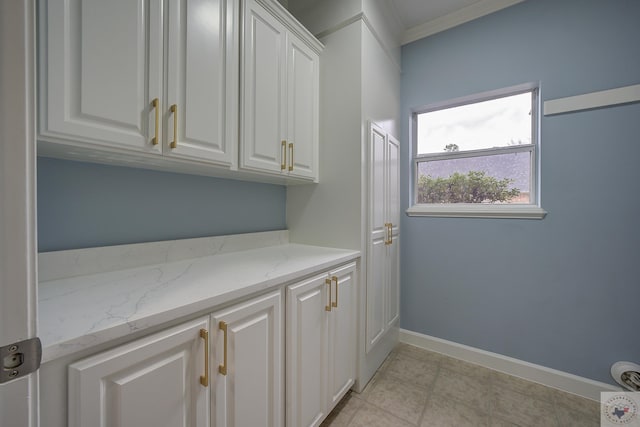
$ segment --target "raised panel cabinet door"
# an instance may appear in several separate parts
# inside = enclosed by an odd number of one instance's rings
[[[400,289],[399,254],[399,236],[394,236],[391,244],[387,246],[387,262],[388,268],[386,290],[386,301],[385,318],[388,330],[396,324],[399,318]]]
[[[387,154],[385,163],[387,168],[387,202],[388,220],[393,226],[393,234],[399,234],[400,210],[400,166],[399,162],[400,156],[400,146],[399,141],[389,134],[387,137]]]
[[[210,408],[210,388],[201,384],[200,379],[205,373],[205,341],[199,332],[203,329],[209,332],[209,318],[205,317],[181,325],[72,364],[69,368],[69,427],[88,427],[92,426],[111,427],[129,426],[144,427],[170,426],[181,427],[209,427]]]
[[[242,70],[243,80],[241,87],[242,110],[241,160],[243,168],[280,174],[285,172],[287,167],[286,157],[286,99],[285,95],[286,57],[286,30],[283,24],[253,0],[248,0],[244,14],[244,32]]]
[[[354,384],[356,372],[357,317],[357,287],[356,264],[352,263],[329,273],[331,282],[334,287],[334,299],[329,317],[330,321],[329,360],[329,411],[336,405]]]
[[[213,332],[213,358],[212,371],[215,396],[213,406],[215,426],[243,427],[248,426],[257,427],[264,426],[275,427],[284,425],[283,408],[283,327],[282,296],[279,290],[233,306],[212,315]]]
[[[387,251],[384,238],[382,238],[371,241],[367,258],[366,308],[366,352],[370,351],[384,334],[386,331],[385,313],[387,292]]]
[[[238,76],[239,72],[238,45],[239,0],[169,0],[168,5],[168,68],[167,78],[168,98],[163,110],[167,128],[164,140],[164,153],[173,156],[231,166],[236,163],[237,129]]]
[[[287,143],[289,151],[288,164],[289,175],[317,180],[318,171],[319,101],[319,56],[302,41],[292,33],[287,33],[287,53],[288,71],[287,76],[288,92],[288,131]]]
[[[152,103],[154,98],[162,99],[162,60],[163,38],[162,5],[159,0],[41,0],[39,4],[40,22],[39,45],[39,117],[40,137],[45,138],[72,140],[83,145],[90,144],[138,151],[161,153],[161,144],[154,145],[151,140],[155,135],[155,109]]]
[[[327,382],[329,378],[328,361],[329,319],[333,313],[330,312],[329,287],[333,285],[327,281],[329,276],[323,274],[288,287],[286,296],[287,312],[286,332],[287,364],[286,370],[287,386],[287,425],[303,427],[318,426],[327,415]]]
[[[386,224],[388,220],[387,203],[387,169],[386,162],[388,154],[386,135],[384,131],[371,123],[370,131],[369,146],[369,204],[370,208],[369,213],[369,229],[371,234],[370,239],[386,239],[387,228]]]

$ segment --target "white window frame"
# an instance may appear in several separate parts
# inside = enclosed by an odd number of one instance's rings
[[[411,206],[406,212],[408,216],[443,217],[505,218],[526,219],[543,219],[547,212],[541,208],[540,202],[539,179],[539,128],[540,108],[539,83],[528,83],[519,85],[481,93],[432,104],[420,108],[416,108],[411,111],[412,180]],[[532,91],[532,144],[450,153],[446,152],[433,154],[417,154],[417,118],[419,114],[485,101],[518,94]],[[436,160],[444,160],[460,158],[485,156],[516,152],[531,152],[530,182],[531,188],[529,204],[488,204],[468,203],[426,204],[416,203],[418,187],[418,165],[427,159]]]

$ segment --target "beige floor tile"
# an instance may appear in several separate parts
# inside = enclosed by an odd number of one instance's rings
[[[561,427],[600,427],[600,415],[598,412],[597,416],[591,415],[561,407],[556,407],[557,415]]]
[[[330,426],[335,427],[346,427],[358,409],[363,406],[363,401],[350,392],[346,394],[344,398],[340,401],[321,425],[322,427],[326,427]]]
[[[460,375],[470,376],[476,378],[480,378],[484,379],[488,381],[490,377],[494,371],[480,366],[475,364],[470,363],[457,359],[448,357],[444,359],[441,364],[441,367],[448,370],[453,371]]]
[[[416,425],[424,409],[427,398],[427,391],[422,388],[391,377],[383,377],[377,380],[370,392],[366,397],[366,401],[398,417]]]
[[[434,394],[430,398],[423,416],[421,427],[461,427],[488,426],[489,420],[488,415],[476,409],[470,407],[444,396]]]
[[[528,381],[509,375],[495,371],[491,372],[492,386],[495,388],[502,388],[524,394],[543,401],[552,402],[553,398],[550,388],[533,382]]]
[[[435,363],[433,364],[438,364],[448,357],[438,353],[425,350],[409,344],[399,343],[394,350],[394,354],[407,356],[421,361]]]
[[[519,424],[515,424],[497,417],[495,417],[490,420],[490,427],[521,427],[517,425]]]
[[[384,375],[391,376],[418,386],[428,388],[434,381],[438,371],[438,364],[420,360],[406,356],[402,354],[398,354],[389,364],[384,372]]]
[[[411,424],[377,407],[366,402],[361,406],[358,410],[348,426],[351,427],[411,427],[415,424]]]
[[[472,407],[484,413],[489,413],[490,405],[490,383],[488,377],[486,379],[482,374],[478,377],[473,374],[469,375],[461,374],[459,372],[446,369],[443,366],[440,370],[433,387],[433,392]]]
[[[600,414],[600,403],[596,401],[584,398],[580,396],[555,389],[549,389],[558,410],[561,407],[573,411],[577,411],[585,414],[585,415],[599,418]]]
[[[492,418],[507,421],[522,427],[551,427],[558,426],[555,410],[552,403],[539,400],[523,394],[505,389],[497,388],[492,391]]]

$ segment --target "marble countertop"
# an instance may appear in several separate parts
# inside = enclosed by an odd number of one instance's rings
[[[286,243],[276,245],[137,267],[39,282],[39,334],[43,347],[43,363],[128,335],[133,332],[158,325],[205,310],[212,309],[222,304],[326,270],[359,257],[358,251]]]

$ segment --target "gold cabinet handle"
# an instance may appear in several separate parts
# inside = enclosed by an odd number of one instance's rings
[[[223,347],[223,364],[219,366],[219,373],[223,375],[227,375],[227,341],[228,343],[227,334],[227,326],[226,322],[220,320],[219,325],[219,329],[223,331],[224,336]]]
[[[330,312],[331,310],[332,302],[332,298],[331,285],[332,283],[330,279],[328,278],[326,279],[325,280],[325,284],[328,285],[329,293],[328,305],[325,306],[325,310]]]
[[[159,100],[158,98],[154,98],[151,103],[152,107],[155,111],[155,131],[154,136],[151,141],[152,145],[157,145],[159,142],[158,138],[159,128]]]
[[[391,242],[389,238],[390,233],[389,232],[389,223],[386,223],[384,224],[385,228],[385,237],[384,244],[387,245],[391,244]]]
[[[332,306],[336,308],[338,307],[338,277],[336,276],[332,276],[331,279],[332,282],[335,282],[335,302],[332,303]]]
[[[200,329],[200,336],[204,341],[205,356],[204,359],[205,364],[204,365],[204,375],[200,377],[200,382],[203,386],[207,387],[209,384],[209,335],[207,330],[203,328],[204,329]]]
[[[389,243],[390,245],[393,244],[393,232],[392,227],[393,229],[393,224],[391,223],[388,224],[389,230]]]
[[[281,169],[283,172],[286,168],[287,148],[287,144],[285,140],[282,140],[281,143],[282,156]]]
[[[289,143],[289,150],[290,154],[289,165],[288,171],[293,171],[294,157],[294,145],[293,143]]]
[[[170,108],[170,111],[173,115],[173,126],[174,124],[173,133],[173,140],[170,144],[170,148],[174,149],[177,147],[178,135],[178,109],[177,104],[173,104]]]

